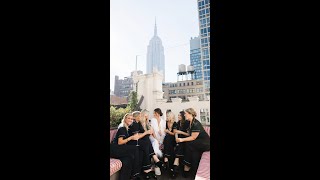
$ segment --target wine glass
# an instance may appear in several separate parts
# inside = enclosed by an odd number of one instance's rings
[[[136,146],[141,146],[138,144],[138,140],[137,138],[137,142]],[[139,133],[137,132],[135,135],[137,135]]]
[[[139,124],[138,123],[134,123],[133,126],[133,130],[132,128],[133,131],[133,133],[136,137],[138,135],[139,131]],[[137,140],[137,145],[135,146],[140,146],[138,143],[138,138]]]
[[[178,133],[175,134],[175,138],[176,140],[180,137],[178,137]],[[176,141],[176,146],[179,146],[179,142]]]
[[[134,136],[138,136],[139,131],[138,128],[138,123],[136,123],[135,130],[134,134],[136,135]],[[136,146],[141,146],[138,144],[138,140],[137,138],[137,142]]]
[[[133,122],[130,127],[130,135],[136,136],[139,132],[139,124],[135,122]],[[137,141],[137,145],[135,146],[139,146],[138,142],[138,138],[136,141]]]

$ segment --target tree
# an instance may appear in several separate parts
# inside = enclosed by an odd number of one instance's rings
[[[121,123],[122,119],[123,118],[125,114],[130,112],[130,110],[127,106],[127,108],[121,108],[117,109],[113,106],[111,106],[110,109],[110,127],[116,127]]]
[[[140,108],[136,106],[138,105],[137,93],[135,91],[131,91],[129,97],[129,102],[126,108],[120,108],[116,109],[114,106],[110,106],[110,127],[116,127],[121,123],[122,119],[126,113],[132,112],[136,110],[141,110],[136,108]]]
[[[133,111],[137,110],[139,109],[135,109],[139,107],[137,107],[138,101],[137,96],[137,92],[133,91],[131,91],[129,96],[129,100],[127,108],[128,106],[132,112]]]

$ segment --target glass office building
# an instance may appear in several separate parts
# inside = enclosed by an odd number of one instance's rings
[[[200,46],[201,54],[202,70],[202,74],[204,82],[204,91],[206,95],[210,95],[210,0],[198,0],[198,14],[199,20],[200,38],[200,42],[201,48]]]
[[[200,37],[194,37],[196,38],[191,38],[190,43],[190,65],[194,67],[195,72],[194,75],[194,79],[198,80],[203,79],[202,74],[202,67],[201,56],[200,41]]]

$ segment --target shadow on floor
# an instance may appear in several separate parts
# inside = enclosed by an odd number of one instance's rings
[[[194,180],[195,178],[194,172],[193,175],[189,174],[191,175],[187,178],[184,178],[182,175],[182,171],[181,168],[176,178],[174,178],[174,179],[170,177],[169,169],[168,171],[161,172],[163,173],[159,176],[157,176],[157,180]]]

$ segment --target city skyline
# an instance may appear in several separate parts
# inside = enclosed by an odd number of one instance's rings
[[[164,48],[166,76],[166,82],[176,82],[177,79],[178,65],[183,64],[190,65],[190,38],[195,37],[199,35],[199,24],[197,8],[197,2],[194,0],[178,0],[174,1],[164,0],[160,1],[154,0],[139,0],[135,1],[125,0],[121,1],[111,0],[110,4],[111,8],[111,27],[110,36],[111,40],[110,45],[111,56],[110,62],[111,68],[110,81],[110,85],[112,92],[114,89],[114,81],[115,75],[119,75],[120,79],[129,76],[131,72],[135,70],[137,55],[137,70],[140,70],[146,73],[146,63],[147,47],[152,36],[153,38],[155,18],[156,17],[157,21],[158,35],[162,40]]]
[[[198,0],[199,20],[200,35],[201,41],[200,39],[201,49],[201,56],[202,70],[203,70],[202,74],[204,82],[204,91],[206,95],[210,95],[210,0]]]

